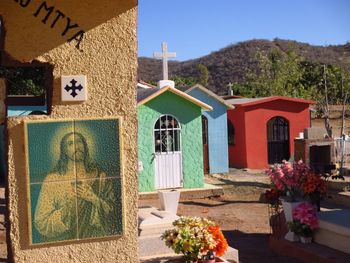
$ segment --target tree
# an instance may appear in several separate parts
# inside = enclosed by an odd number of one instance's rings
[[[249,70],[246,76],[246,83],[239,88],[239,91],[244,93],[242,95],[250,97],[259,97],[277,95],[297,97],[319,101],[322,105],[324,99],[327,95],[328,104],[342,104],[344,100],[344,90],[341,83],[342,77],[345,82],[349,82],[349,72],[342,68],[332,65],[325,66],[319,63],[307,62],[291,48],[285,53],[278,49],[271,49],[268,53],[259,51],[256,54],[256,59],[258,66],[256,71]],[[325,108],[319,105],[321,109],[324,115]],[[325,89],[325,78],[327,78],[327,89]]]
[[[290,49],[285,53],[278,49],[272,49],[267,54],[260,51],[256,52],[256,60],[258,64],[258,70],[248,72],[246,77],[247,81],[247,85],[255,92],[249,92],[261,96],[268,96],[277,95],[299,97],[311,96],[310,95],[302,84],[301,81],[303,74],[303,69],[301,66],[302,57],[297,54],[293,49]]]
[[[198,83],[205,87],[207,86],[209,78],[209,72],[207,67],[206,66],[202,64],[198,64],[197,67],[197,68],[199,72],[199,78]]]
[[[172,78],[175,83],[175,87],[179,87],[183,86],[190,87],[196,84],[196,82],[197,82],[195,78],[191,77],[176,76],[172,77]]]
[[[38,67],[24,67],[14,68],[0,67],[0,77],[7,79],[7,95],[30,95],[39,96],[45,94],[44,79],[44,68]]]

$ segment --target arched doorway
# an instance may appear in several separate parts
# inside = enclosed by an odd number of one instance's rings
[[[208,120],[206,116],[202,115],[202,135],[203,153],[203,163],[204,173],[209,173],[209,154],[208,135]]]
[[[163,189],[181,187],[182,185],[182,165],[181,142],[181,128],[180,124],[176,118],[170,115],[162,115],[156,122],[154,126],[154,145],[155,167],[155,189]]]
[[[267,126],[267,132],[268,154],[268,164],[280,163],[284,160],[289,160],[290,156],[289,137],[289,124],[288,120],[282,117],[273,117],[268,121]]]

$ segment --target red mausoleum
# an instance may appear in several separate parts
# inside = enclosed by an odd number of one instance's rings
[[[235,106],[233,110],[228,110],[229,162],[230,167],[258,169],[266,168],[271,164],[293,157],[294,149],[294,138],[299,136],[299,133],[303,132],[305,128],[310,127],[310,115],[309,106],[315,101],[279,96],[272,96],[274,97],[256,98],[228,99],[227,102]]]

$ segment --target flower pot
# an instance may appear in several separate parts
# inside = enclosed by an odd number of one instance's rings
[[[215,257],[215,259],[207,260],[198,260],[197,263],[217,263],[215,262],[219,263],[221,262],[222,263],[228,263],[228,261],[220,257]]]
[[[215,263],[216,261],[216,259],[211,259],[207,260],[198,260],[197,263]]]
[[[293,220],[292,210],[296,207],[305,201],[289,202],[282,198],[280,198],[282,204],[286,222],[292,222]],[[287,234],[285,235],[285,239],[292,242],[296,242],[299,241],[299,236],[297,235],[293,232],[289,230]]]
[[[293,232],[289,230],[287,234],[285,235],[285,239],[292,242],[296,242],[300,241],[300,239],[299,235],[298,235]]]
[[[312,237],[306,237],[300,236],[300,239],[301,243],[311,243],[312,241]]]
[[[158,194],[160,201],[161,210],[165,210],[175,214],[177,214],[178,202],[179,202],[180,192],[175,190],[166,190],[162,191],[158,191]]]
[[[281,198],[280,198],[282,205],[286,221],[286,222],[290,222],[293,221],[292,210],[300,204],[306,201],[296,201],[292,202],[285,200],[287,199]]]

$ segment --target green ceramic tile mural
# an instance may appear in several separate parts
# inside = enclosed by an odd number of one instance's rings
[[[32,233],[32,244],[40,243],[57,242],[67,240],[76,240],[78,236],[77,233],[77,205],[75,191],[75,183],[72,181],[67,181],[65,182],[46,182],[38,184],[31,184],[30,188],[31,194],[31,203],[32,207],[31,211],[32,219],[32,229],[30,229]]]
[[[28,156],[27,161],[29,165],[30,183],[37,183],[45,181],[62,181],[64,176],[64,180],[75,180],[75,174],[71,173],[65,174],[57,173],[57,169],[60,169],[60,165],[62,157],[60,151],[62,138],[66,134],[73,133],[74,130],[73,121],[63,121],[59,122],[35,122],[27,123],[27,150]],[[74,166],[74,161],[72,165]]]
[[[120,177],[120,158],[115,157],[120,155],[119,150],[119,137],[117,135],[119,128],[119,123],[112,119],[107,119],[102,122],[99,120],[82,120],[74,122],[74,128],[76,133],[84,135],[82,139],[85,139],[85,143],[88,145],[89,151],[89,157],[94,156],[94,161],[102,171],[104,171],[107,175],[107,177]],[[78,180],[81,174],[77,173]],[[95,174],[96,175],[89,175],[96,177],[99,175]],[[84,175],[82,179],[86,178]],[[110,161],[114,159],[114,162]]]
[[[36,244],[120,235],[123,233],[122,186],[121,180],[119,128],[119,119],[95,119],[89,120],[46,122],[26,122],[27,138],[27,158],[30,195],[30,230],[32,244]]]
[[[105,179],[106,174],[101,173],[99,179],[89,180],[78,180],[77,183],[78,209],[78,237],[82,239],[85,238],[111,236],[121,234],[122,230],[122,214],[121,207],[117,205],[121,195],[120,191],[121,187],[119,178],[113,178]],[[89,193],[94,192],[96,195],[90,195]]]

